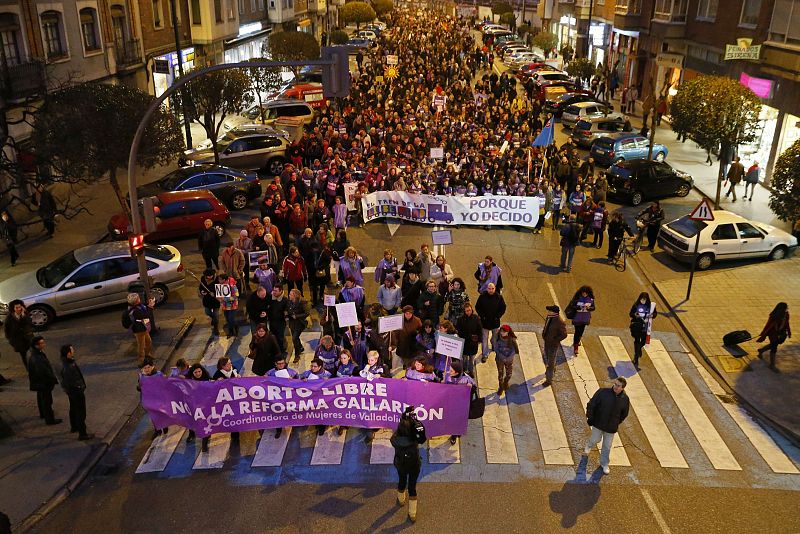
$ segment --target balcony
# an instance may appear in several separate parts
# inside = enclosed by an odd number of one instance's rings
[[[8,66],[6,76],[0,76],[0,90],[5,98],[9,100],[21,100],[28,97],[44,93],[46,88],[45,64],[40,61],[33,60],[26,63],[16,65]]]
[[[143,62],[139,39],[131,39],[129,40],[115,42],[114,46],[116,63],[118,68],[125,68],[140,64]]]
[[[614,26],[622,30],[635,31],[640,31],[645,28],[641,21],[641,0],[616,0],[615,9]]]

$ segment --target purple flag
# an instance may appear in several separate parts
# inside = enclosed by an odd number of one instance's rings
[[[296,426],[317,425],[345,426],[365,428],[395,428],[405,408],[411,404],[429,436],[466,434],[471,390],[468,385],[443,384],[380,378],[370,381],[363,378],[339,378],[305,381],[268,377],[251,377],[205,382],[159,376],[142,379],[142,405],[148,412],[156,428],[177,425],[194,430],[200,438],[214,433],[244,431]]]

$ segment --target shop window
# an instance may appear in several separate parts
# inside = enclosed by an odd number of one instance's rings
[[[154,28],[159,29],[163,28],[163,13],[162,9],[161,0],[152,0],[153,22]]]
[[[769,40],[775,42],[793,45],[800,45],[800,4],[792,0],[776,0],[770,26]]]
[[[215,22],[220,23],[224,21],[223,16],[222,0],[214,0]]]
[[[64,39],[63,23],[62,14],[56,11],[46,11],[41,14],[41,22],[43,35],[43,39],[48,60],[52,60],[63,59],[68,55],[66,43]]]
[[[97,11],[93,8],[82,8],[79,13],[84,50],[86,52],[92,52],[100,49],[97,20]]]
[[[716,15],[718,4],[718,0],[699,0],[698,5],[697,19],[705,21],[715,21]]]
[[[761,0],[744,0],[740,20],[740,26],[751,27],[755,27],[757,26],[761,8]]]
[[[202,23],[201,13],[200,0],[191,0],[191,9],[192,25],[201,25]]]
[[[2,13],[0,16],[0,41],[2,45],[5,62],[7,66],[12,66],[17,65],[22,62],[21,37],[19,19],[17,15],[12,13]]]

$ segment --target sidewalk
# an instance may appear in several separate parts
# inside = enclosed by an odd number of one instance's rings
[[[777,374],[768,368],[769,359],[761,361],[757,355],[757,348],[766,344],[755,342],[774,306],[781,301],[787,302],[792,314],[800,309],[800,257],[758,264],[695,276],[690,302],[684,302],[687,283],[686,277],[655,283],[656,289],[668,304],[675,317],[706,359],[716,370],[734,392],[762,414],[777,424],[796,441],[800,441],[800,412],[796,408],[800,403],[800,337],[796,334],[779,347],[776,360]],[[742,329],[750,331],[754,339],[740,345],[738,349],[721,345],[724,333]]]
[[[87,383],[87,428],[96,438],[82,443],[75,434],[69,434],[68,399],[58,386],[54,392],[54,411],[63,423],[48,427],[37,417],[35,392],[29,391],[27,376],[12,375],[13,381],[0,391],[0,417],[14,430],[14,435],[0,441],[0,510],[9,515],[15,531],[23,531],[66,498],[91,470],[139,405],[139,394],[136,389],[137,381],[135,345],[131,334],[119,330],[108,335],[84,335],[76,356]],[[158,369],[166,365],[194,322],[194,317],[184,317],[163,322],[159,336],[154,341]],[[47,337],[47,354],[56,372],[61,368],[57,348],[63,343],[74,342],[67,330]],[[17,355],[3,350],[9,357]]]

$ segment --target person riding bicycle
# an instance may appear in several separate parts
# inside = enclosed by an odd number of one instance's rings
[[[623,240],[625,233],[632,237],[633,233],[630,227],[624,219],[621,213],[616,212],[611,215],[611,219],[608,225],[607,230],[609,238],[608,251],[607,256],[609,263],[612,263],[617,255],[621,244]]]
[[[664,211],[660,206],[659,201],[654,201],[650,206],[637,215],[637,226],[640,220],[644,225],[640,227],[640,234],[646,231],[648,239],[648,249],[653,252],[661,225],[665,217]]]

